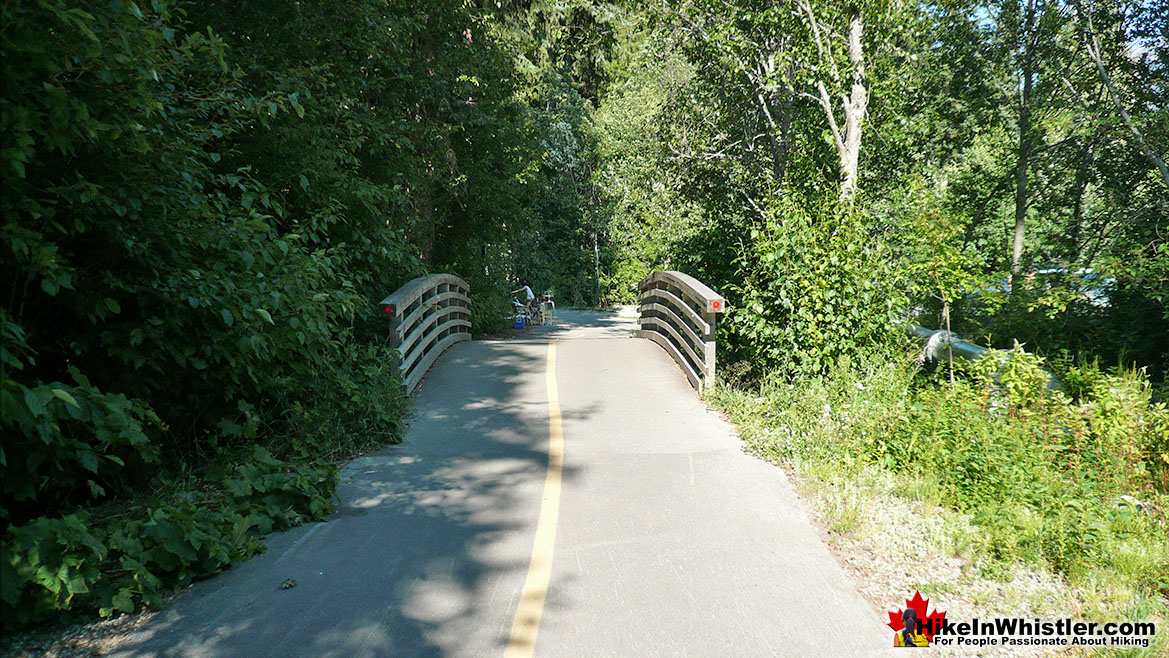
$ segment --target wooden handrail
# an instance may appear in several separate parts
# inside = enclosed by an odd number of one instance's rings
[[[655,341],[674,358],[692,385],[701,393],[706,385],[715,376],[717,315],[726,311],[725,299],[694,278],[676,271],[659,271],[648,276],[640,282],[639,328],[635,335]]]
[[[449,274],[433,274],[412,279],[379,303],[389,318],[392,345],[400,354],[399,367],[407,393],[416,390],[426,373],[442,353],[456,343],[470,338],[471,317],[469,285],[459,277]]]

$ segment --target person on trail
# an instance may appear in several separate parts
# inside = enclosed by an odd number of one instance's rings
[[[535,295],[528,285],[523,285],[521,288],[511,291],[511,294],[525,293],[525,300],[524,304],[526,313],[527,312],[530,316],[533,311],[532,304],[535,299]]]
[[[929,642],[925,635],[919,632],[917,614],[914,609],[908,608],[902,613],[902,617],[904,628],[900,631],[896,632],[894,646],[897,647],[922,647],[929,646]]]

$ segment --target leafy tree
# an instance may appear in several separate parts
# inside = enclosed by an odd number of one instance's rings
[[[491,288],[475,276],[496,256],[486,248],[525,223],[538,156],[530,114],[518,94],[514,64],[490,36],[491,14],[456,1],[408,7],[384,3],[154,3],[148,8],[120,1],[8,3],[2,8],[3,70],[0,224],[6,296],[0,303],[3,507],[4,622],[22,623],[83,601],[108,612],[129,609],[138,594],[151,601],[163,582],[186,582],[256,550],[255,533],[326,513],[336,471],[317,463],[399,436],[405,404],[374,301],[427,267],[461,272],[490,300]],[[148,517],[174,551],[128,540]],[[236,458],[250,465],[242,484],[214,468]],[[82,510],[127,499],[128,510],[114,517]],[[211,509],[225,486],[234,506],[225,514]],[[483,320],[503,317],[476,307]]]

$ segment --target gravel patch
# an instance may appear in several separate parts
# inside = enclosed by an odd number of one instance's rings
[[[895,495],[896,481],[889,472],[869,470],[850,482],[828,483],[816,479],[787,464],[783,466],[822,537],[859,592],[883,620],[887,612],[896,611],[916,590],[930,600],[930,610],[942,610],[954,621],[1002,617],[1083,619],[1078,591],[1055,574],[1023,564],[1014,564],[990,578],[970,558],[955,554],[954,545],[976,534],[966,515]],[[1019,647],[955,648],[930,646],[938,655],[1025,657],[1087,655],[1085,650],[1053,647]],[[841,523],[842,516],[854,526],[843,532],[831,529]]]
[[[159,610],[144,610],[105,619],[47,626],[24,631],[13,635],[0,637],[0,655],[4,658],[97,658],[109,655],[128,637],[141,629],[158,614]],[[172,594],[163,599],[162,608],[168,605],[180,594]]]

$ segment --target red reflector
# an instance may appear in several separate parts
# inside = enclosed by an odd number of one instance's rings
[[[392,314],[394,311],[392,306],[391,305],[388,305],[384,306],[384,312],[387,314]]]
[[[713,308],[718,309],[721,305],[721,301],[713,301]]]

